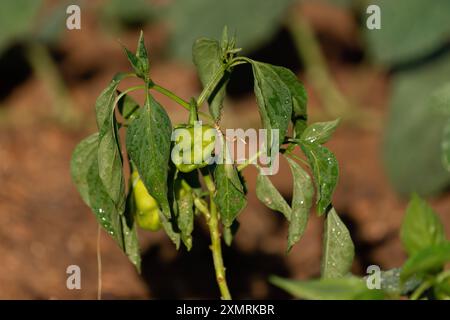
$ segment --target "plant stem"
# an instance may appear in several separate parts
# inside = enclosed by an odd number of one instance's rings
[[[411,300],[418,300],[423,293],[429,288],[432,286],[432,281],[428,280],[426,280],[414,291],[410,297]]]
[[[151,84],[149,87],[149,89],[153,89],[161,93],[177,103],[183,107],[187,110],[190,110],[191,107],[189,103],[178,96],[174,93],[167,89],[156,84]]]
[[[46,85],[53,103],[53,114],[57,120],[66,125],[75,127],[80,124],[81,114],[74,108],[73,103],[70,97],[68,88],[66,86],[58,68],[47,47],[38,42],[32,42],[26,49],[26,57],[38,79],[42,81]]]
[[[199,96],[197,100],[197,104],[199,107],[209,98],[211,94],[214,90],[218,83],[219,83],[228,67],[229,66],[225,66],[225,67],[220,68],[216,73],[211,80],[203,90]]]
[[[380,120],[375,114],[359,108],[349,101],[339,89],[336,85],[330,74],[327,64],[318,40],[312,27],[304,17],[298,14],[292,13],[286,24],[292,36],[300,58],[303,62],[305,66],[307,76],[316,90],[323,106],[327,114],[333,117],[340,117],[366,129],[377,129],[380,125]]]
[[[247,167],[248,165],[253,163],[259,156],[261,152],[262,151],[257,151],[252,157],[248,159],[243,163],[238,166],[237,165],[237,170],[240,171],[241,171]]]
[[[98,275],[97,294],[97,300],[101,300],[102,294],[102,269],[101,250],[101,227],[99,223],[97,231],[97,269]]]
[[[226,280],[225,271],[222,254],[221,243],[221,235],[219,229],[219,219],[216,205],[213,199],[215,188],[214,183],[210,174],[204,176],[204,180],[208,190],[210,194],[210,208],[209,217],[205,215],[209,229],[211,240],[211,244],[210,248],[212,252],[216,276],[216,280],[218,284],[221,294],[221,298],[224,300],[231,300],[231,297]]]

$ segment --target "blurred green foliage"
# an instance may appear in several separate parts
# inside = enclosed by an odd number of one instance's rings
[[[174,56],[185,59],[191,55],[192,43],[198,38],[202,36],[210,38],[219,38],[225,24],[231,32],[239,33],[238,46],[244,47],[248,50],[252,50],[265,41],[269,40],[279,28],[284,13],[293,0],[248,0],[244,1],[240,0],[215,1],[207,0],[184,0],[182,1],[174,1],[171,5],[168,11],[168,20],[172,28],[172,41],[171,50]]]
[[[413,61],[416,59],[421,58],[431,53],[449,39],[450,33],[450,1],[446,0],[435,0],[431,1],[423,0],[376,0],[369,3],[376,4],[381,8],[381,22],[382,26],[380,30],[369,30],[365,28],[365,32],[368,42],[369,48],[375,60],[386,65],[391,65]]]
[[[37,14],[41,5],[41,0],[15,0],[13,1],[0,1],[0,54],[9,47],[10,43],[16,42],[26,36],[32,28]]]
[[[450,72],[450,55],[448,55],[417,68],[399,73],[393,77],[392,88],[392,95],[384,142],[384,158],[388,174],[395,188],[404,195],[414,192],[425,194],[435,194],[447,186],[450,181],[450,176],[444,169],[441,162],[441,144],[442,134],[446,121],[445,117],[438,115],[429,105],[428,100],[433,91],[449,78]]]

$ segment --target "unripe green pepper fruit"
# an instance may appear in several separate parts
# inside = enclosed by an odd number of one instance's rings
[[[209,164],[207,160],[211,157],[215,147],[215,129],[209,125],[181,125],[175,129],[184,129],[186,130],[175,136],[175,148],[177,148],[172,155],[172,159],[179,171],[187,173],[199,168],[203,168]],[[190,153],[184,153],[187,149]]]
[[[135,169],[132,174],[132,179],[133,193],[134,199],[136,206],[135,218],[139,227],[146,230],[155,231],[159,230],[161,226],[159,214],[160,214],[159,206],[157,202],[148,192],[144,184],[140,178],[138,173]]]

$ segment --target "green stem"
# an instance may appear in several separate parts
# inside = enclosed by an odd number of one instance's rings
[[[211,244],[210,248],[212,252],[216,276],[216,280],[218,284],[221,294],[221,298],[224,300],[231,300],[231,297],[226,280],[225,271],[222,254],[221,243],[221,235],[219,229],[219,219],[216,205],[213,199],[214,194],[215,190],[215,186],[210,173],[209,175],[204,175],[204,180],[207,188],[210,194],[210,203],[209,218],[207,215],[206,218],[209,229],[211,240]]]
[[[216,72],[211,80],[203,90],[199,96],[197,100],[197,105],[200,106],[208,99],[215,88],[222,78],[224,74],[225,70],[227,70],[228,66],[224,66],[221,68]]]
[[[237,165],[237,170],[240,171],[241,171],[247,167],[247,166],[251,164],[257,159],[261,152],[262,151],[258,151],[258,152],[254,154],[251,158],[248,159],[243,163],[238,166]]]
[[[77,126],[80,122],[81,114],[74,108],[72,100],[70,98],[69,91],[65,84],[63,79],[47,47],[37,42],[32,42],[26,49],[26,56],[36,76],[47,86],[53,102],[53,113],[56,118],[63,123],[70,126]]]
[[[297,51],[306,68],[306,75],[318,93],[321,102],[325,109],[327,114],[333,117],[340,117],[356,125],[366,129],[378,129],[381,125],[379,117],[375,114],[357,107],[346,98],[336,85],[330,74],[326,61],[319,43],[312,27],[304,17],[292,14],[287,21],[287,26],[293,37]]]
[[[151,84],[149,87],[149,89],[153,89],[156,91],[161,93],[177,103],[186,109],[186,110],[190,110],[191,107],[189,103],[178,96],[174,93],[167,89],[156,84]]]
[[[433,283],[432,282],[431,280],[426,280],[414,291],[410,297],[411,300],[418,300],[425,291],[431,287]]]
[[[118,95],[115,101],[115,105],[119,102],[121,98],[130,92],[135,91],[141,89],[145,89],[145,86],[143,85],[140,85],[136,86],[130,87],[125,90]]]

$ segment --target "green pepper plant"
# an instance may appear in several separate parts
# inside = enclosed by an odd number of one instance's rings
[[[364,278],[353,275],[348,270],[338,276],[330,277],[326,274],[322,274],[321,278],[304,281],[286,279],[275,276],[271,278],[271,282],[298,298],[308,299],[377,300],[381,299],[440,300],[450,300],[450,271],[444,267],[450,262],[450,242],[445,235],[444,227],[435,211],[421,198],[417,194],[413,194],[406,210],[403,222],[400,231],[400,238],[404,248],[408,255],[408,259],[402,266],[381,272],[378,266],[370,266],[366,269],[370,275]]]
[[[324,146],[338,125],[338,121],[307,124],[307,96],[303,86],[292,72],[286,68],[256,61],[238,54],[235,37],[229,37],[225,27],[221,41],[203,38],[197,40],[193,46],[193,60],[203,87],[201,94],[187,101],[154,81],[142,33],[135,53],[123,48],[134,72],[117,74],[96,100],[95,108],[98,131],[80,142],[74,151],[71,162],[71,173],[82,199],[92,210],[102,228],[113,238],[139,271],[141,260],[136,227],[152,231],[162,228],[178,250],[181,243],[190,251],[193,244],[192,234],[195,217],[204,218],[209,229],[212,255],[217,282],[222,299],[231,299],[222,256],[222,239],[229,246],[237,230],[239,215],[245,207],[247,188],[241,173],[250,163],[259,169],[256,186],[256,195],[268,208],[282,213],[288,222],[287,252],[302,238],[313,205],[314,185],[316,190],[316,205],[318,216],[325,216],[324,257],[323,272],[331,277],[347,271],[353,259],[353,245],[347,229],[339,218],[331,203],[338,176],[338,163],[332,152]],[[267,155],[281,154],[288,161],[293,177],[293,196],[290,205],[281,195],[255,159],[246,159],[242,162],[228,161],[214,163],[205,159],[217,155],[217,148],[210,147],[217,140],[226,141],[219,126],[227,84],[234,69],[242,64],[250,64],[253,70],[254,90],[263,128],[278,135],[268,135],[264,143]],[[185,123],[173,125],[164,107],[153,97],[152,92],[162,93],[188,111]],[[139,77],[144,84],[118,90],[121,81],[130,77]],[[145,90],[145,102],[142,107],[128,95],[135,90]],[[119,138],[119,130],[126,130],[125,144]],[[195,125],[202,119],[200,134],[195,133]],[[205,104],[209,105],[209,114],[198,110]],[[173,134],[179,129],[185,129],[183,138]],[[130,180],[127,184],[125,168],[131,168]],[[206,131],[215,130],[217,134],[207,136]],[[183,152],[172,152],[180,146]],[[300,149],[304,157],[295,152]]]

